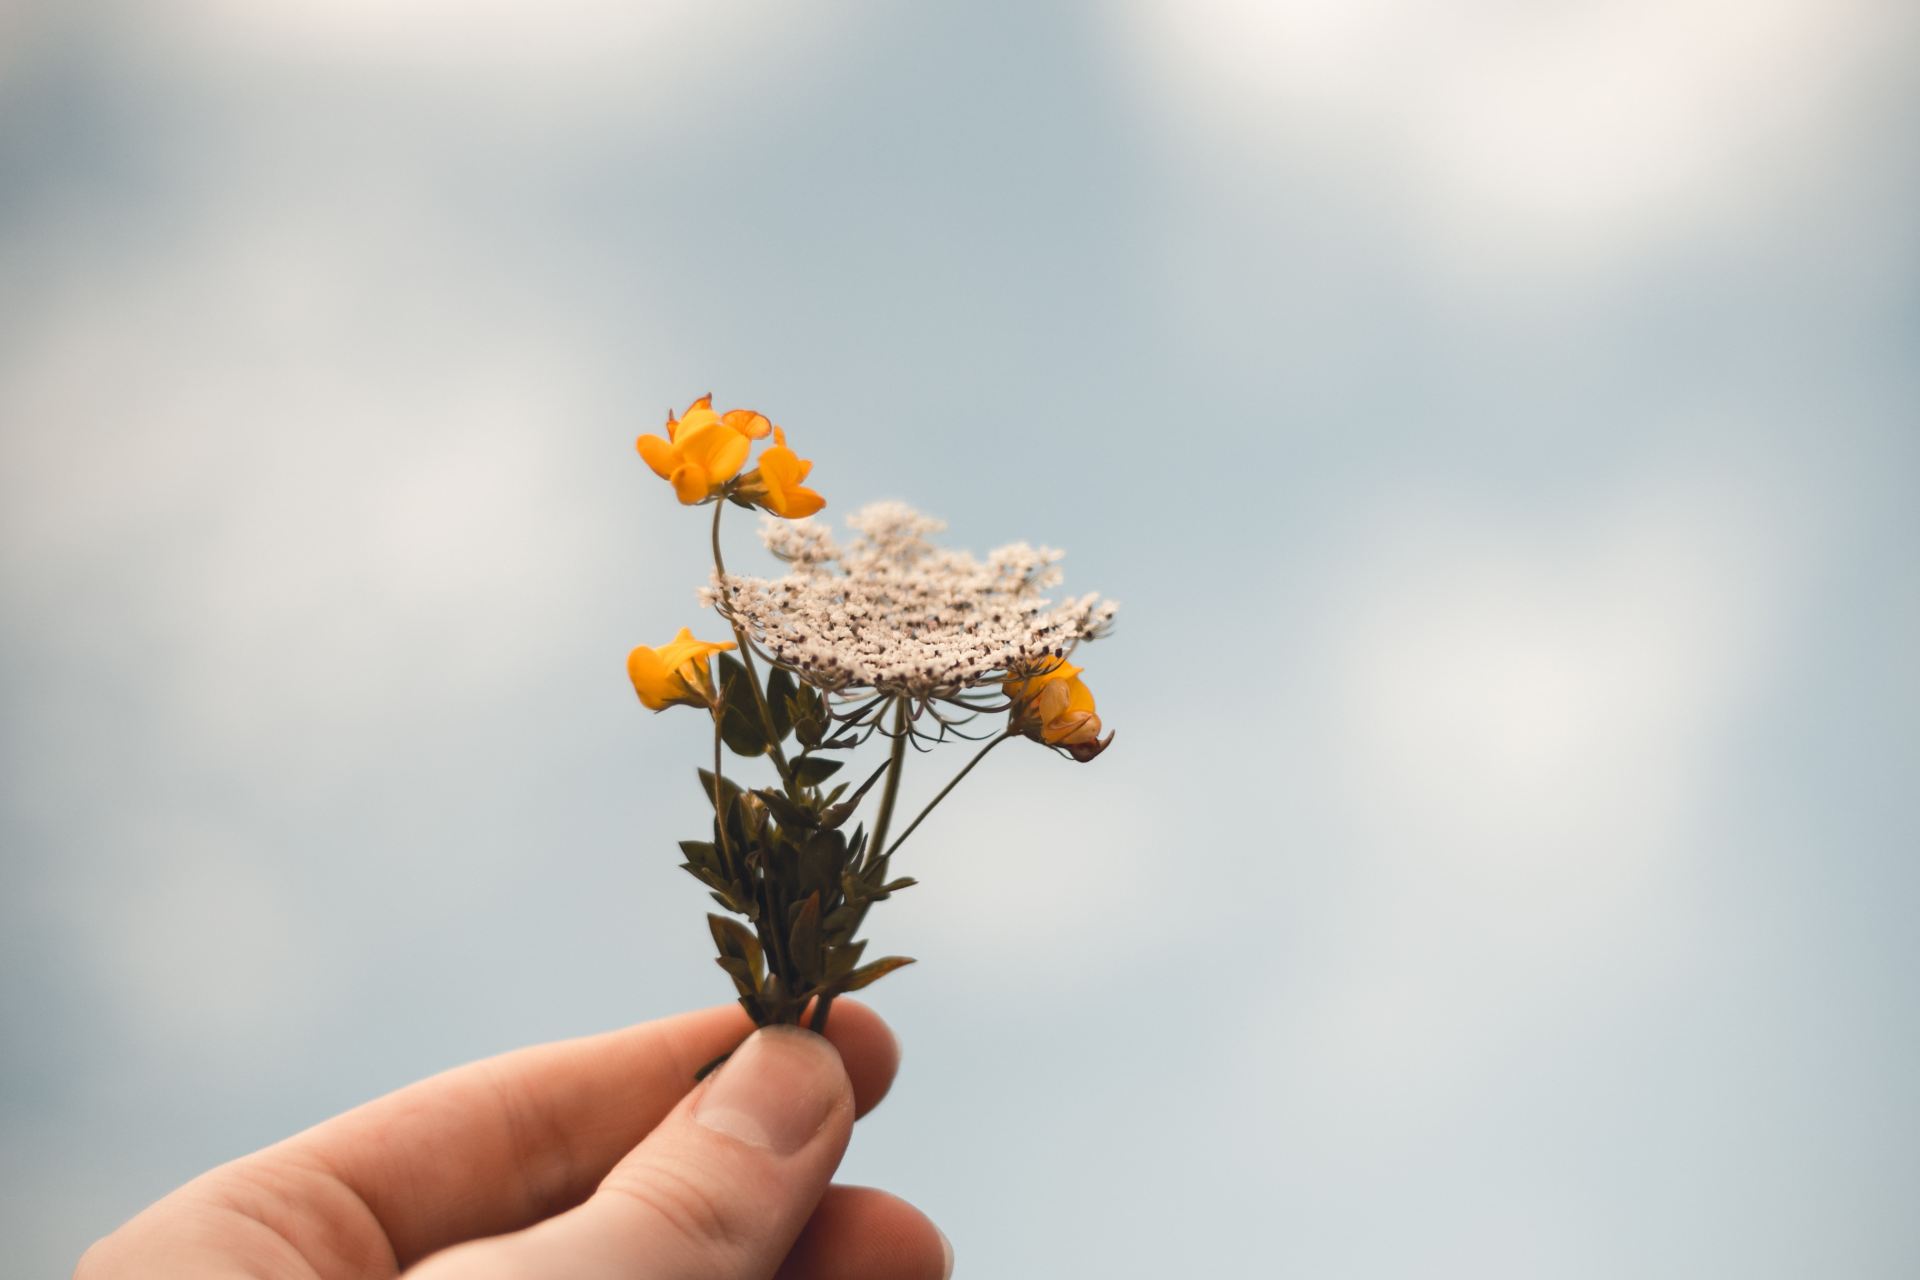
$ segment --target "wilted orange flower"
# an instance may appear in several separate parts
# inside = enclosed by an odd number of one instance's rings
[[[741,479],[741,495],[771,513],[784,518],[797,519],[815,514],[825,506],[824,496],[802,485],[812,467],[811,461],[799,458],[787,445],[784,429],[773,427],[774,444],[762,453],[757,467]]]
[[[1028,676],[1006,680],[1002,690],[1013,703],[1010,728],[1034,740],[1065,750],[1081,763],[1093,759],[1110,744],[1113,734],[1100,738],[1101,725],[1091,690],[1078,678],[1083,669],[1056,657]]]
[[[766,437],[774,428],[765,416],[749,410],[731,410],[723,415],[714,413],[710,394],[695,401],[680,419],[668,418],[665,437],[643,433],[636,442],[637,450],[654,472],[671,483],[681,503],[695,506],[717,496],[723,486],[740,472],[753,440]]]
[[[710,665],[711,654],[736,648],[732,642],[706,642],[695,639],[687,628],[682,628],[671,642],[657,650],[643,645],[633,649],[628,658],[629,675],[641,702],[655,713],[677,704],[710,707],[714,704],[714,691]]]

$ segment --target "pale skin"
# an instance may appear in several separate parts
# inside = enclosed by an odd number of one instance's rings
[[[885,1096],[899,1063],[898,1042],[870,1008],[836,1001],[826,1039],[790,1027],[756,1034],[718,1073],[696,1087],[695,1070],[746,1039],[752,1025],[736,1005],[688,1013],[596,1036],[515,1051],[416,1083],[203,1175],[163,1198],[87,1251],[75,1280],[259,1277],[292,1280],[392,1277],[450,1280],[553,1276],[647,1280],[938,1280],[951,1272],[951,1252],[933,1223],[906,1202],[876,1189],[830,1184],[854,1123]]]

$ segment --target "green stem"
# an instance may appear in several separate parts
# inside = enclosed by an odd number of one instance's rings
[[[988,753],[1001,743],[1016,735],[1009,731],[989,742],[953,777],[913,820],[891,847],[885,850],[883,857],[891,857],[921,823]]]
[[[783,1000],[795,1024],[800,1022],[801,1009],[793,1007],[797,974],[790,955],[784,926],[786,915],[772,882],[763,875],[757,882],[756,904],[760,914],[758,930],[770,970],[779,976]]]
[[[714,728],[713,799],[719,847],[722,853],[723,863],[730,877],[734,875],[734,865],[728,839],[723,800],[721,747],[722,743],[721,720],[724,710],[724,701],[716,698],[716,705],[713,709]]]
[[[749,685],[770,746],[771,756],[790,796],[795,792],[795,782],[791,769],[780,744],[779,737],[761,686],[753,656],[753,651],[743,627],[729,616],[736,639],[738,652],[749,677]],[[715,501],[715,512],[711,528],[711,547],[721,592],[725,594],[726,571],[719,536],[721,516],[727,500],[723,497]]]
[[[873,835],[867,847],[869,851],[882,850],[895,807],[902,774],[907,743],[907,705],[903,699],[896,704],[893,736],[888,764],[888,771],[881,798]]]
[[[885,766],[887,773],[873,835],[866,847],[869,852],[883,847],[896,804],[900,781],[903,774],[907,742],[907,704],[902,700],[896,704],[893,738],[889,758]],[[819,998],[811,1025],[813,1032],[824,1034],[828,1015],[834,996],[830,992]],[[865,912],[864,905],[858,912],[848,935],[857,930]]]

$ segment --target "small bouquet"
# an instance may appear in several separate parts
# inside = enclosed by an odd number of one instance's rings
[[[1094,595],[1055,601],[1042,594],[1060,583],[1059,552],[1016,542],[979,559],[931,543],[944,524],[897,502],[868,505],[847,522],[854,536],[844,546],[812,519],[826,501],[805,483],[811,468],[767,417],[745,409],[716,413],[707,395],[636,444],[641,457],[686,506],[712,504],[712,577],[699,596],[731,628],[732,641],[700,641],[685,627],[665,646],[633,648],[627,669],[641,703],[656,712],[675,706],[701,707],[713,721],[712,769],[698,769],[701,790],[714,815],[705,839],[681,841],[685,870],[701,881],[724,912],[707,916],[719,960],[756,1025],[802,1024],[823,1030],[833,1001],[912,961],[896,955],[865,961],[858,933],[870,907],[916,882],[890,870],[898,849],[981,760],[1004,741],[1025,737],[1079,762],[1091,761],[1110,744],[1073,654],[1080,643],[1109,633],[1117,606]],[[985,742],[917,815],[895,834],[895,809],[909,746],[923,752],[953,739]],[[763,511],[762,540],[788,571],[775,579],[730,574],[721,555],[721,517],[728,504]],[[853,751],[877,736],[887,744],[886,758],[857,782],[837,780]],[[722,751],[770,762],[774,778],[756,787],[727,777]],[[871,824],[859,819],[864,805],[878,792]],[[751,470],[746,465],[756,443],[769,440]]]

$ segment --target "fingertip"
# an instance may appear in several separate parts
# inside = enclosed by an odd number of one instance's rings
[[[838,1112],[843,1131],[851,1126],[852,1086],[841,1056],[820,1036],[795,1026],[761,1027],[735,1052],[695,1097],[691,1115],[699,1125],[778,1155],[791,1155],[810,1143]]]
[[[776,1280],[944,1280],[952,1274],[954,1252],[944,1233],[919,1209],[899,1197],[874,1188],[838,1184],[830,1186],[777,1274]]]
[[[830,1010],[826,1037],[840,1053],[853,1087],[857,1115],[866,1115],[887,1095],[895,1078],[901,1058],[901,1047],[890,1027],[874,1010],[860,1002],[844,998],[835,1001]]]

